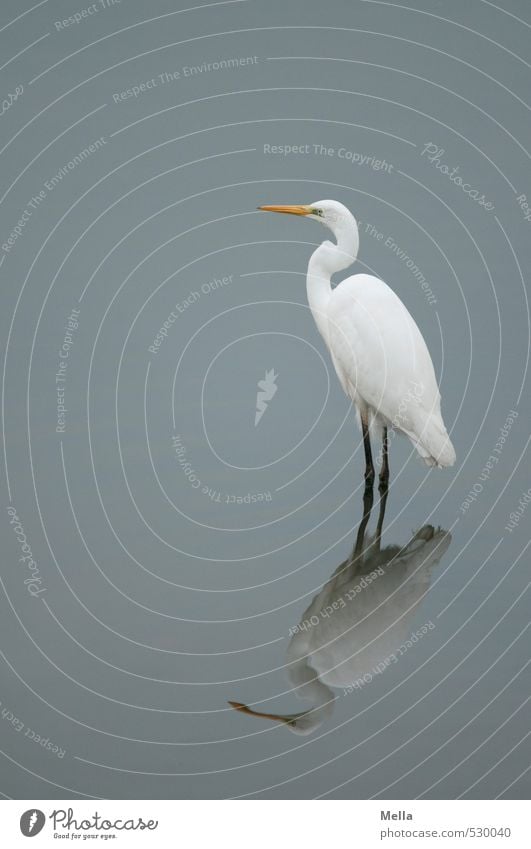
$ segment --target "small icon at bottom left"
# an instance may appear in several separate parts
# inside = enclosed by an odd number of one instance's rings
[[[32,837],[37,835],[42,829],[45,823],[46,818],[44,813],[38,809],[30,809],[25,811],[20,818],[20,829],[23,835],[27,837]]]

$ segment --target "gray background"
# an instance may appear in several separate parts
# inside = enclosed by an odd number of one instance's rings
[[[1,792],[11,798],[306,798],[323,795],[334,798],[524,798],[528,793],[528,608],[526,601],[528,513],[511,533],[505,526],[530,483],[526,453],[529,417],[527,280],[531,223],[525,221],[516,197],[529,195],[529,5],[523,0],[395,4],[338,0],[254,0],[209,4],[124,0],[58,32],[53,23],[89,5],[46,0],[33,7],[13,1],[1,4],[2,99],[22,84],[24,92],[0,118],[1,173],[0,240],[3,244],[33,195],[80,151],[101,136],[106,143],[66,175],[34,212],[10,253],[1,252],[1,330],[6,343],[3,387],[5,456],[1,468],[5,507],[16,507],[47,591],[32,599],[5,508],[0,624],[2,651]],[[328,197],[344,202],[362,222],[358,271],[368,270],[388,281],[409,308],[427,340],[441,384],[443,412],[459,457],[453,470],[427,472],[403,439],[392,441],[392,486],[383,542],[403,544],[426,521],[451,530],[453,541],[411,626],[433,620],[437,627],[402,661],[359,693],[338,698],[333,716],[313,737],[301,738],[230,710],[227,699],[254,703],[266,710],[301,710],[283,669],[288,632],[351,547],[361,510],[362,453],[357,428],[306,304],[304,277],[308,256],[324,234],[313,223],[255,212],[260,203],[305,203]],[[57,434],[55,380],[65,323],[73,307],[81,310],[67,369],[65,433]],[[467,513],[459,509],[492,452],[510,409],[518,413],[497,464]],[[441,159],[495,205],[490,212],[476,203],[421,154],[428,142],[445,149]],[[278,392],[257,428],[254,424],[257,383],[271,367],[278,373]],[[178,432],[200,484],[220,493],[219,503],[189,484],[171,446]],[[201,294],[177,319],[155,356],[148,349],[168,314],[193,291]],[[177,69],[182,77],[116,104],[112,95]],[[258,57],[252,64],[185,77],[182,68],[237,57]],[[389,236],[421,268],[437,300],[431,304],[405,262],[384,243]],[[341,148],[393,165],[379,171],[338,156]],[[264,144],[310,145],[310,153],[286,156],[264,153]],[[66,750],[61,759],[25,736],[28,728]],[[268,503],[226,503],[226,497],[270,491]],[[206,294],[202,284],[231,275],[233,281]],[[315,155],[313,144],[334,148],[334,156]],[[385,235],[380,241],[366,232],[366,222]]]

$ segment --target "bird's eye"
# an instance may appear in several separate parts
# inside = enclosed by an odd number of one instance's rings
[[[313,208],[311,213],[320,217],[323,217],[324,213],[322,209],[317,208]]]

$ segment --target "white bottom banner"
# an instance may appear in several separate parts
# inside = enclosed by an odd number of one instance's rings
[[[175,846],[210,847],[214,845],[246,846],[250,849],[282,849],[289,845],[309,845],[344,842],[346,847],[406,846],[417,847],[506,847],[512,849],[528,849],[531,845],[531,829],[524,801],[279,801],[176,801],[170,800],[48,801],[10,800],[1,802],[0,813],[2,847],[28,846],[28,839],[36,838],[35,847],[70,843],[119,846]]]

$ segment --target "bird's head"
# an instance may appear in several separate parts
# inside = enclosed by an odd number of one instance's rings
[[[275,212],[303,216],[319,222],[327,227],[337,236],[346,229],[352,229],[356,224],[354,217],[350,211],[344,205],[337,201],[331,200],[322,200],[306,205],[263,205],[257,208],[263,211]]]
[[[324,268],[331,273],[347,267],[353,263],[357,255],[359,244],[359,234],[356,220],[350,211],[342,204],[333,200],[323,200],[307,205],[263,205],[258,208],[263,211],[278,212],[307,217],[321,223],[331,230],[336,239],[336,244],[327,240],[322,245],[319,252]]]

